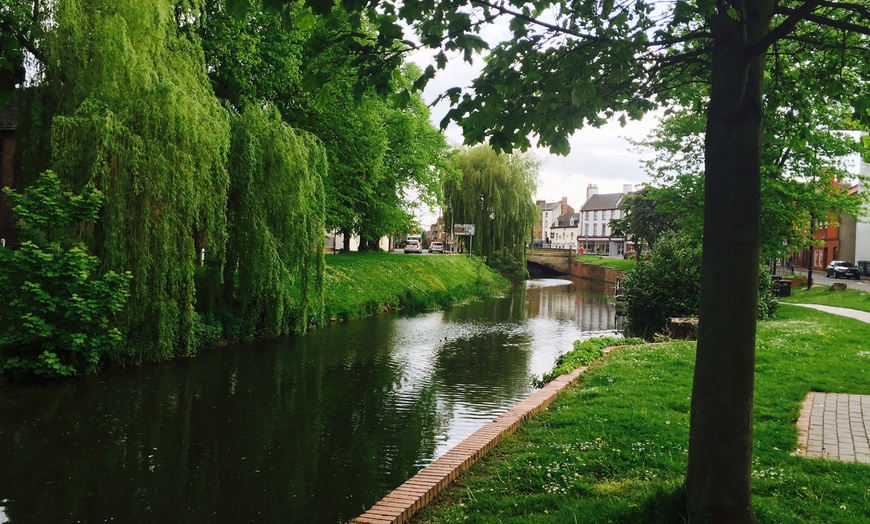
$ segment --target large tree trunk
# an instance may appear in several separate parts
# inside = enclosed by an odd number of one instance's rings
[[[768,32],[771,1],[747,0],[745,12],[735,3],[747,22],[735,21],[722,10],[714,25],[715,43],[705,144],[705,214],[698,343],[693,387],[686,491],[690,521],[694,523],[754,523],[750,491],[753,427],[754,360],[759,262],[760,154],[762,131],[763,54],[748,58],[746,49]]]

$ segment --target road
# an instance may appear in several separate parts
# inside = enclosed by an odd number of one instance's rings
[[[814,285],[825,285],[830,286],[833,282],[845,283],[848,288],[857,289],[870,292],[870,277],[864,277],[862,276],[860,280],[828,278],[824,276],[824,270],[813,270],[813,281]],[[801,275],[806,275],[807,269],[795,268],[795,273]]]

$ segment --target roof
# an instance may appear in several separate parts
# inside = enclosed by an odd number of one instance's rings
[[[558,201],[556,202],[546,202],[542,203],[539,207],[540,207],[542,211],[551,211],[555,209],[560,208],[561,204],[562,203]]]
[[[23,111],[23,98],[19,92],[15,92],[10,98],[7,104],[0,106],[0,131],[12,131],[16,130]]]
[[[623,193],[614,193],[610,194],[596,194],[589,197],[580,210],[582,211],[607,210],[618,209],[620,204],[626,195]]]
[[[562,228],[574,228],[579,226],[580,222],[580,213],[567,213],[558,217],[551,228],[551,229]],[[571,223],[571,218],[574,218],[574,225],[570,225]]]

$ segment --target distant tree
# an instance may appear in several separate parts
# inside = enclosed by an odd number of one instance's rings
[[[658,203],[654,196],[656,189],[648,186],[644,186],[626,197],[620,205],[622,213],[622,218],[612,219],[610,223],[615,235],[628,235],[636,242],[636,251],[638,258],[643,250],[645,244],[647,248],[652,248],[657,240],[663,233],[675,230],[674,220],[668,215],[658,210]]]
[[[503,266],[525,265],[525,246],[531,234],[534,223],[538,215],[533,199],[537,181],[539,164],[535,158],[526,154],[501,154],[487,146],[479,146],[459,152],[458,167],[462,175],[460,180],[449,180],[445,186],[445,199],[448,211],[444,222],[475,224],[475,235],[469,241],[472,251],[492,262],[497,261]]]
[[[811,106],[801,114],[772,110],[767,119],[768,134],[762,154],[761,199],[761,253],[764,258],[779,258],[794,250],[808,247],[813,240],[808,225],[812,217],[859,213],[864,200],[862,196],[849,195],[837,181],[846,178],[864,178],[846,172],[842,163],[845,156],[861,149],[861,143],[836,128],[851,124],[844,115],[845,108],[817,93],[803,98],[821,98],[816,104],[827,104],[826,108]],[[647,138],[635,144],[656,153],[654,158],[646,162],[646,170],[653,180],[650,197],[655,201],[656,211],[665,216],[681,229],[683,238],[702,241],[704,199],[703,150],[704,116],[682,109],[666,116]]]

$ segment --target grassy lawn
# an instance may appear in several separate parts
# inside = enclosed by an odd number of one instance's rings
[[[599,265],[613,268],[620,271],[627,272],[631,271],[635,267],[636,262],[633,258],[626,260],[621,258],[607,257],[603,257],[595,255],[576,255],[576,259],[581,262],[588,264]]]
[[[824,285],[817,285],[808,291],[805,287],[797,288],[792,288],[791,296],[777,299],[782,302],[818,304],[832,306],[849,308],[863,311],[870,312],[870,293],[854,289],[847,289],[843,291],[830,291],[830,286]]]
[[[481,259],[455,255],[409,255],[389,253],[352,253],[325,256],[326,264],[324,275],[324,298],[327,317],[351,318],[372,314],[381,311],[408,307],[417,308],[432,307],[472,297],[502,292],[509,288],[510,283],[499,274],[483,264]]]
[[[456,482],[413,520],[417,523],[468,522],[483,523],[684,522],[677,512],[686,467],[690,397],[695,344],[678,342],[654,346],[638,346],[620,350],[586,373],[582,383],[563,394],[546,413],[532,419]],[[754,504],[759,523],[870,522],[870,466],[792,456],[798,434],[794,425],[802,401],[809,390],[870,394],[870,352],[865,350],[870,334],[869,324],[783,304],[774,320],[758,323],[755,423],[755,453],[752,472]]]

